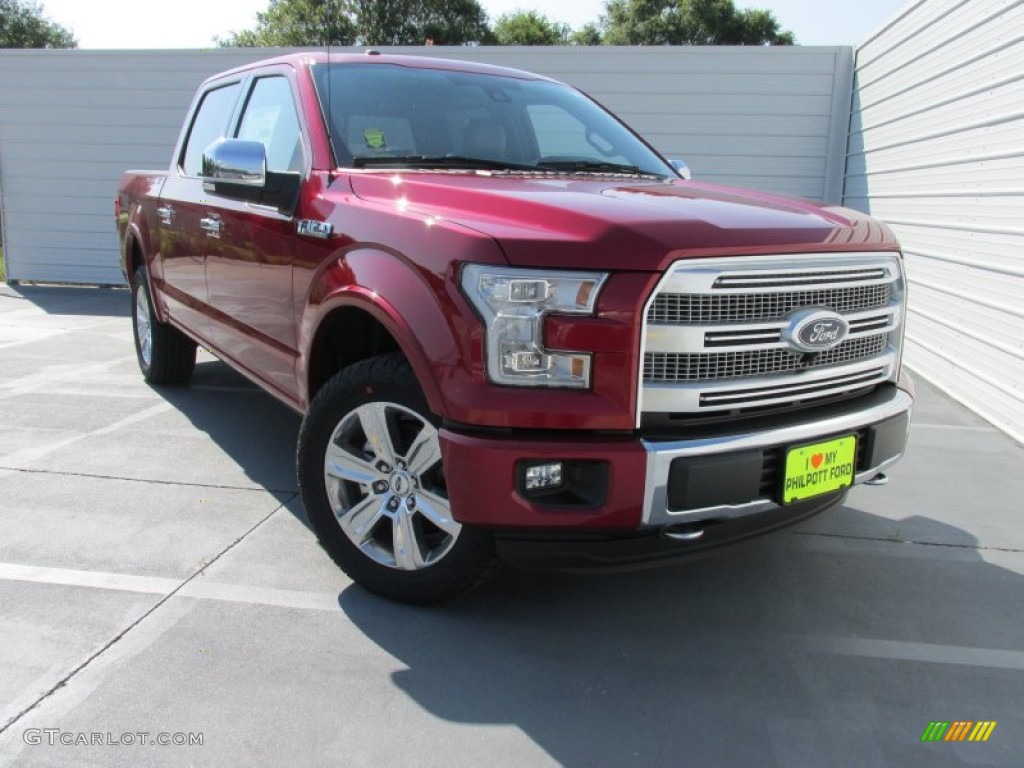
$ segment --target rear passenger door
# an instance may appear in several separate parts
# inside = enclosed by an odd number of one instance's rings
[[[295,376],[296,340],[292,298],[292,268],[296,227],[293,216],[284,215],[274,207],[216,197],[215,213],[219,218],[219,248],[209,254],[206,261],[206,282],[213,311],[213,340],[219,350],[292,399],[297,396]],[[262,71],[249,82],[234,137],[262,142],[266,149],[267,171],[294,172],[307,176],[309,152],[289,67]]]

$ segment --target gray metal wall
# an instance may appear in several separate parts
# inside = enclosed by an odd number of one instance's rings
[[[112,208],[118,178],[126,168],[165,168],[193,91],[204,76],[281,51],[216,49],[211,51],[0,51],[0,183],[8,275],[10,279],[106,283],[120,283]],[[667,155],[684,157],[700,179],[837,202],[840,198],[852,75],[852,47],[732,48],[436,48],[395,49],[410,53],[471,59],[531,70],[578,85],[624,118]]]
[[[907,365],[1015,437],[1024,442],[1024,34],[1024,5],[1018,0],[923,0],[909,4],[899,15],[859,48],[844,202],[889,222],[903,245],[911,284]]]

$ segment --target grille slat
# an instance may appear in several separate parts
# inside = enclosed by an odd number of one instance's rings
[[[888,279],[888,271],[884,268],[870,268],[868,269],[838,270],[771,274],[761,272],[746,274],[727,275],[717,278],[711,286],[715,289],[729,288],[780,287],[794,287],[801,286],[884,280]]]
[[[700,353],[696,354],[649,352],[644,355],[644,381],[656,383],[666,383],[704,381],[797,372],[814,368],[870,358],[884,352],[887,345],[887,334],[848,339],[832,349],[812,355],[806,355],[783,348],[776,348],[720,353]]]
[[[733,322],[757,322],[783,319],[795,310],[810,307],[824,307],[840,313],[847,313],[888,307],[892,298],[892,283],[877,285],[772,293],[726,294],[721,295],[665,293],[657,295],[649,308],[647,319],[649,323],[668,325],[709,325]]]

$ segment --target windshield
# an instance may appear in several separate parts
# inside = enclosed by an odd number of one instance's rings
[[[613,116],[578,91],[563,84],[492,75],[416,68],[392,64],[335,63],[314,65],[314,78],[324,114],[329,116],[331,138],[338,165],[346,167],[462,168],[521,171],[555,171],[575,173],[626,173],[677,176],[665,162]]]

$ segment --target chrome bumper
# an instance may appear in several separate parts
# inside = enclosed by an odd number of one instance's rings
[[[771,510],[780,506],[773,499],[761,498],[746,503],[679,510],[668,509],[668,485],[672,461],[685,457],[702,457],[719,454],[786,447],[859,430],[910,412],[913,404],[913,385],[904,373],[898,387],[892,386],[873,393],[873,400],[835,405],[826,409],[814,409],[806,421],[746,432],[669,442],[642,441],[647,453],[644,504],[642,522],[643,527],[662,527],[742,517]],[[901,454],[858,472],[854,479],[854,485],[870,479],[900,459]]]

